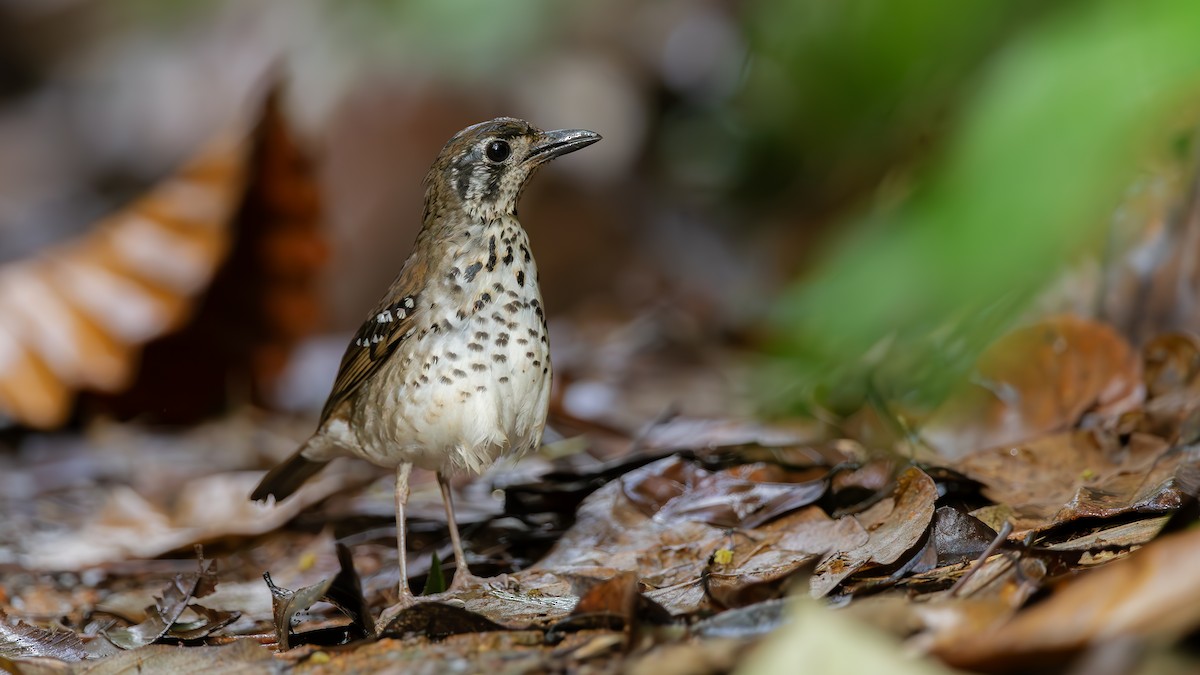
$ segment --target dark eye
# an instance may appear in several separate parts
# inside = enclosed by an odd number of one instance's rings
[[[498,163],[505,161],[510,156],[511,152],[509,144],[502,140],[494,140],[487,145],[486,152],[486,156],[490,161]]]

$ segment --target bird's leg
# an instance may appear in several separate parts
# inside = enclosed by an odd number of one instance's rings
[[[448,521],[449,530],[456,564],[454,577],[449,590],[454,591],[460,590],[469,585],[478,585],[482,583],[481,579],[472,575],[469,571],[456,522],[451,489],[448,481],[442,473],[438,471],[437,478],[441,491]]]
[[[407,571],[406,548],[406,515],[405,510],[409,494],[409,481],[412,465],[406,462],[396,466],[395,502],[399,575],[398,598],[397,603],[385,609],[376,622],[376,631],[381,634],[401,612],[415,605],[417,601],[409,586]]]
[[[413,464],[406,462],[397,466],[396,473],[395,499],[398,560],[400,576],[399,585],[399,605],[408,606],[416,602],[409,586],[407,571],[406,550],[406,515],[405,511],[409,493],[409,479]]]

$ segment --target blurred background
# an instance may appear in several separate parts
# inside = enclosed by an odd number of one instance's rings
[[[311,415],[320,407],[349,334],[401,266],[418,227],[424,172],[446,139],[468,124],[499,115],[521,116],[544,128],[583,127],[603,133],[603,144],[555,163],[532,183],[522,203],[551,317],[561,416],[635,429],[667,408],[708,416],[852,410],[870,390],[916,405],[937,398],[993,338],[1025,319],[1068,309],[1110,320],[1133,339],[1196,323],[1196,128],[1200,50],[1190,33],[1200,9],[1180,0],[1156,0],[1135,9],[1116,0],[1066,3],[822,0],[599,2],[440,0],[287,1],[1,0],[0,10],[0,291],[0,366],[9,418],[44,428],[101,417],[190,423],[250,403]],[[253,128],[268,92],[281,86],[277,124],[289,132],[283,165],[305,189],[274,197],[289,235],[276,237],[236,198],[212,225],[229,233],[201,257],[195,282],[172,287],[183,303],[167,320],[123,337],[124,376],[88,376],[87,349],[64,344],[63,331],[94,332],[96,320],[72,322],[47,309],[64,276],[29,262],[63,260],[112,218],[148,194],[222,133]],[[34,389],[18,376],[69,381],[40,418],[14,402]],[[233,160],[222,168],[233,194],[262,171]],[[238,331],[241,343],[220,369],[198,363]],[[147,234],[139,250],[150,264],[180,255]],[[199,322],[207,325],[169,348],[152,343]],[[278,258],[287,271],[265,281],[261,254]],[[120,397],[140,380],[159,380],[139,398]],[[88,284],[92,292],[122,293],[120,283]],[[206,385],[215,395],[184,396]]]

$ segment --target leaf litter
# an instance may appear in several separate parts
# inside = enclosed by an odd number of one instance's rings
[[[1199,629],[1195,521],[1200,478],[1200,339],[1186,334],[1161,334],[1136,351],[1113,329],[1096,321],[1060,315],[1018,329],[985,352],[968,381],[930,414],[893,419],[901,439],[849,423],[823,426],[644,413],[667,402],[639,393],[637,408],[608,411],[607,419],[585,419],[556,403],[560,423],[590,430],[517,467],[501,467],[459,498],[473,567],[504,576],[452,596],[439,592],[375,625],[398,585],[389,486],[361,465],[333,469],[283,505],[254,505],[244,498],[259,474],[247,470],[262,445],[290,449],[288,421],[230,419],[172,435],[126,423],[83,438],[30,437],[34,451],[4,467],[0,554],[0,664],[19,672],[291,668],[361,673],[401,667],[434,672],[469,663],[475,670],[667,673],[666,660],[727,669],[769,634],[761,659],[795,659],[800,647],[809,666],[838,653],[855,664],[888,663],[906,648],[975,671],[1014,672],[1094,654],[1098,644],[1128,639],[1145,646],[1173,643]],[[417,478],[410,507],[414,582],[436,591],[448,547],[436,491]],[[565,364],[582,388],[601,379],[582,351]],[[118,600],[153,596],[155,602],[116,627]],[[202,542],[222,560],[220,589],[215,561],[178,558]],[[297,591],[256,579],[273,568]],[[637,435],[620,430],[631,419],[654,419]],[[943,672],[929,661],[911,663],[913,672]],[[838,636],[862,637],[869,648],[846,644]]]

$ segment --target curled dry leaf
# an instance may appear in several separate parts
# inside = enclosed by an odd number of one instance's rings
[[[1200,624],[1200,575],[1189,572],[1200,567],[1200,530],[1193,529],[1167,536],[1151,543],[1128,557],[1066,582],[1050,598],[1027,609],[994,631],[968,636],[941,649],[938,654],[952,665],[972,669],[1020,671],[1034,666],[1043,667],[1053,658],[1074,654],[1088,645],[1124,638],[1149,638],[1164,640],[1195,630]]]
[[[193,301],[211,279],[231,244],[227,227],[242,189],[246,148],[235,133],[221,136],[178,172],[125,209],[105,219],[81,237],[56,246],[32,258],[0,266],[0,411],[29,426],[48,428],[62,424],[69,412],[77,390],[118,391],[131,383],[142,344],[178,327],[190,312]]]
[[[264,573],[263,577],[271,593],[273,610],[273,619],[279,651],[284,651],[303,644],[328,644],[329,632],[320,629],[297,634],[292,632],[292,624],[296,614],[308,609],[319,601],[328,601],[349,617],[352,622],[349,627],[335,631],[332,644],[340,644],[350,641],[374,636],[375,630],[362,593],[361,581],[354,567],[349,549],[344,544],[337,544],[339,571],[335,576],[295,591],[276,586],[272,581],[269,573]]]
[[[223,410],[230,381],[248,381],[257,400],[282,369],[293,345],[318,322],[317,272],[328,253],[319,231],[320,206],[312,167],[291,139],[274,91],[268,98],[253,135],[242,120],[234,124],[177,171],[127,207],[99,221],[87,233],[20,261],[0,265],[0,414],[36,428],[55,428],[67,419],[79,393],[91,392],[86,410],[122,416],[165,416],[165,422],[189,422]]]
[[[191,574],[178,574],[164,587],[162,596],[155,599],[155,604],[146,609],[147,618],[139,624],[125,628],[112,629],[104,633],[105,637],[116,646],[126,650],[139,649],[155,642],[165,636],[176,623],[184,612],[193,598],[203,597],[214,590],[217,582],[215,562],[201,559],[198,563],[199,567],[198,572]],[[185,627],[185,633],[196,627]]]
[[[270,397],[294,347],[317,327],[321,317],[320,271],[328,257],[328,244],[322,231],[321,199],[314,166],[295,138],[284,113],[279,86],[269,91],[247,144],[244,186],[231,219],[217,226],[230,240],[227,253],[185,326],[147,345],[142,355],[142,367],[132,386],[113,395],[88,397],[86,409],[125,419],[147,419],[175,424],[188,424],[228,409],[230,401],[270,405]],[[246,389],[231,391],[230,383],[245,383]],[[177,383],[182,379],[190,384],[183,392]]]
[[[852,549],[866,541],[867,535],[853,518],[831,519],[815,506],[796,508],[764,525],[735,529],[709,524],[713,512],[737,522],[739,503],[721,505],[713,486],[724,480],[750,487],[749,476],[781,477],[775,472],[755,465],[741,474],[733,472],[707,473],[678,458],[666,458],[632,471],[621,480],[612,481],[585,499],[579,510],[576,523],[535,568],[535,572],[568,577],[578,570],[606,569],[605,578],[620,570],[638,572],[643,583],[654,589],[645,594],[676,615],[694,612],[709,602],[702,579],[706,572],[722,593],[735,593],[751,584],[782,579],[830,549]],[[812,487],[803,484],[779,484],[806,493],[806,499],[817,498],[806,492]],[[709,561],[720,551],[727,551],[729,557],[711,565]],[[666,509],[673,503],[697,506]],[[752,488],[743,495],[756,495]],[[762,502],[749,502],[761,509]]]
[[[566,633],[597,629],[625,631],[627,635],[622,640],[627,646],[636,644],[638,632],[644,624],[661,625],[670,623],[672,618],[669,612],[659,604],[641,594],[637,574],[630,571],[621,571],[606,579],[591,581],[568,616],[547,629],[545,640],[549,644],[556,644],[562,641]],[[578,577],[574,585],[578,588],[584,579]]]
[[[1127,342],[1108,325],[1069,315],[1049,319],[1010,333],[988,348],[977,364],[969,381],[957,388],[920,428],[921,437],[941,456],[956,458],[984,449],[1018,443],[1075,426],[1087,411],[1115,417],[1138,406],[1145,399],[1140,358]]]
[[[868,540],[857,547],[832,551],[818,566],[811,580],[811,591],[816,598],[826,595],[852,574],[869,567],[897,563],[907,552],[915,553],[932,519],[937,498],[937,488],[929,476],[916,467],[910,467],[899,476],[893,496],[880,502],[856,518],[869,534]]]

